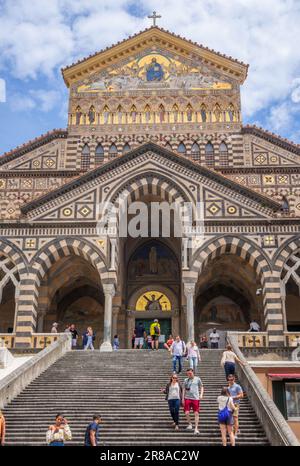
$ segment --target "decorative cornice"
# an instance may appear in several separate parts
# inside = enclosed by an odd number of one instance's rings
[[[9,178],[13,177],[24,178],[28,177],[31,178],[35,178],[64,177],[76,178],[83,174],[83,171],[73,170],[51,170],[53,171],[47,170],[48,171],[40,170],[42,171],[36,170],[27,171],[15,170],[12,169],[8,171],[0,171],[1,178]]]
[[[138,156],[151,151],[168,159],[173,162],[183,166],[188,169],[195,171],[199,174],[228,188],[242,194],[251,199],[270,208],[274,211],[278,211],[281,207],[280,203],[273,200],[266,196],[238,183],[215,171],[200,165],[193,161],[182,157],[167,149],[150,142],[128,152],[122,156],[112,160],[90,171],[78,178],[67,183],[61,187],[54,190],[28,203],[21,207],[21,211],[25,214],[31,211],[45,203],[52,200],[81,186],[86,183],[95,179],[101,175],[111,172],[112,170],[121,166],[125,162],[134,160]]]
[[[103,62],[104,60],[104,56],[107,55],[115,49],[115,56],[119,51],[120,48],[121,55],[124,55],[124,45],[128,45],[128,49],[130,46],[130,42],[135,42],[138,37],[141,41],[150,38],[161,37],[164,41],[168,38],[182,42],[196,53],[200,51],[205,55],[205,59],[213,61],[212,58],[218,59],[222,59],[224,65],[223,70],[235,68],[235,73],[242,85],[247,76],[249,66],[244,63],[224,54],[219,53],[214,50],[175,34],[162,28],[152,26],[110,46],[103,49],[63,68],[61,70],[65,83],[69,87],[72,75],[76,74],[80,67],[84,62],[86,66],[92,72],[96,57],[103,55]],[[219,68],[222,69],[222,65],[220,64]],[[197,47],[198,50],[193,49]]]
[[[289,151],[294,153],[300,155],[300,145],[293,142],[274,133],[268,131],[262,128],[255,125],[247,125],[242,127],[241,134],[249,134],[254,135],[274,144]]]
[[[3,153],[0,157],[0,165],[2,165],[13,160],[18,157],[27,153],[55,139],[62,138],[67,138],[68,133],[67,130],[61,129],[54,129],[46,133],[15,148],[8,152]]]

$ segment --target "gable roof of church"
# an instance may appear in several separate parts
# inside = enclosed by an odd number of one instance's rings
[[[122,59],[127,52],[132,54],[133,47],[137,45],[137,50],[140,51],[143,44],[148,40],[161,39],[167,45],[166,41],[176,42],[178,49],[183,48],[187,49],[193,54],[201,54],[204,62],[216,65],[219,71],[227,72],[240,81],[241,85],[244,82],[247,76],[249,66],[243,62],[204,46],[159,27],[152,26],[127,38],[86,57],[61,69],[65,83],[69,87],[72,82],[83,78],[85,74],[95,73],[99,69],[105,66],[109,66],[114,58]]]
[[[110,171],[128,161],[146,152],[151,151],[168,158],[174,162],[185,166],[185,167],[197,172],[210,179],[240,193],[245,196],[270,208],[274,211],[278,211],[281,207],[280,203],[266,196],[236,182],[217,172],[179,155],[152,142],[149,142],[142,145],[137,148],[127,152],[123,155],[112,160],[90,171],[54,190],[22,206],[21,211],[25,214],[46,203],[72,190],[81,186],[87,182],[91,181],[101,175]]]
[[[67,138],[68,134],[67,130],[63,129],[53,129],[53,130],[39,136],[32,140],[30,140],[23,144],[7,152],[3,153],[0,157],[0,165],[2,165],[13,160],[18,157],[23,155],[53,140],[60,138]]]

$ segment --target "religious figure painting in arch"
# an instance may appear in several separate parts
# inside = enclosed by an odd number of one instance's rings
[[[136,310],[139,311],[171,311],[171,303],[168,297],[163,293],[153,290],[155,291],[149,291],[141,295],[138,299],[136,305]]]
[[[179,271],[177,259],[173,252],[165,245],[157,241],[149,241],[137,249],[131,258],[128,265],[128,271],[129,279],[150,278],[156,278],[158,277],[163,280],[177,280],[179,277]]]
[[[152,88],[189,89],[201,90],[210,88],[215,89],[231,89],[232,85],[229,79],[221,75],[217,75],[201,63],[184,60],[168,51],[155,50],[151,51],[148,49],[134,59],[131,58],[127,63],[117,64],[106,69],[84,80],[74,91],[78,93],[85,92],[111,92],[123,90]]]

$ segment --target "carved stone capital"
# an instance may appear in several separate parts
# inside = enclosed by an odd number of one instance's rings
[[[102,287],[103,285],[103,290],[105,295],[115,296],[116,291],[115,289],[115,285],[113,284],[103,284]]]
[[[184,293],[186,297],[194,296],[195,292],[195,283],[184,283]]]

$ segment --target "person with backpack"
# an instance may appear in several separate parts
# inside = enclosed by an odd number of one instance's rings
[[[95,341],[95,335],[93,331],[92,327],[88,327],[86,332],[83,335],[83,346],[84,350],[86,350],[90,348],[92,350],[94,350],[93,342]]]
[[[150,326],[150,334],[152,338],[152,344],[151,342],[152,350],[154,350],[154,344],[157,351],[158,350],[159,344],[160,329],[160,325],[158,319],[154,319],[154,321]]]
[[[230,441],[231,446],[235,446],[235,437],[232,429],[234,423],[233,414],[235,407],[232,397],[231,397],[227,387],[222,387],[220,397],[219,395],[217,399],[219,412],[218,413],[218,420],[221,432],[222,438],[222,442],[223,446],[227,446],[227,433],[228,433]]]
[[[181,340],[180,336],[178,335],[175,340],[172,344],[170,350],[171,354],[173,357],[173,372],[179,374],[182,370],[182,358],[186,353],[186,347],[185,342]],[[176,369],[177,363],[178,361],[178,372]]]
[[[245,365],[245,363],[239,359],[233,351],[231,345],[227,345],[226,350],[223,352],[221,362],[221,366],[223,366],[225,371],[226,379],[227,379],[230,374],[235,374],[235,366],[236,362],[240,363],[241,365]]]
[[[173,426],[177,432],[179,429],[179,416],[180,406],[182,398],[182,387],[180,383],[176,374],[173,374],[171,378],[169,383],[167,384],[165,389],[162,389],[162,392],[166,394],[166,401],[168,401],[169,408],[171,416],[173,420]]]

